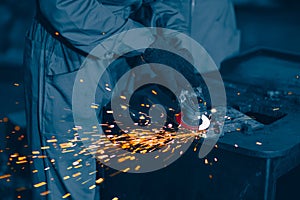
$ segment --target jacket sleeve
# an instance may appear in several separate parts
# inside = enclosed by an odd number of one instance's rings
[[[63,37],[76,48],[88,53],[102,40],[112,35],[112,34],[135,28],[142,26],[130,19],[125,20],[116,16],[104,6],[96,0],[39,0],[40,11],[42,14],[59,33]]]
[[[182,10],[183,6],[181,1],[177,0],[154,0],[156,1],[150,0],[143,0],[147,3],[148,1],[153,11],[153,19],[152,19],[155,26],[160,27],[167,28],[179,31],[184,33],[189,34],[188,21],[189,20],[184,17]]]

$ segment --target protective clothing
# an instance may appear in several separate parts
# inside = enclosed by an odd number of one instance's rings
[[[74,130],[71,101],[73,85],[76,74],[87,54],[102,41],[113,34],[133,28],[152,25],[174,29],[187,33],[187,27],[182,16],[179,12],[177,3],[171,1],[113,0],[37,0],[37,15],[27,33],[24,59],[25,71],[25,82],[27,130],[30,145],[33,153],[32,157],[33,185],[33,199],[46,199],[53,200],[65,198],[79,200],[83,199],[90,200],[99,198],[98,189],[94,187],[96,178],[96,159],[82,151],[83,144]],[[127,66],[126,60],[120,59],[122,66]]]

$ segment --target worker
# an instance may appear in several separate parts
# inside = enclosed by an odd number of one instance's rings
[[[176,30],[185,33],[189,32],[185,18],[179,10],[181,1],[161,0],[81,0],[37,0],[37,12],[32,24],[26,36],[26,44],[24,56],[27,129],[29,144],[33,153],[31,162],[32,170],[33,195],[31,199],[84,199],[91,200],[100,198],[99,191],[95,184],[102,182],[97,178],[96,159],[89,155],[85,155],[83,145],[76,132],[74,125],[72,111],[72,91],[76,75],[87,55],[101,42],[114,34],[140,27],[151,26],[162,27]],[[126,64],[127,60],[121,59],[122,64]]]
[[[26,44],[24,57],[27,128],[29,143],[33,154],[32,159],[32,172],[33,194],[32,199],[62,199],[62,198],[79,200],[84,199],[88,200],[99,199],[98,188],[94,189],[96,182],[96,161],[92,156],[82,155],[83,145],[78,139],[74,126],[71,104],[72,90],[77,71],[88,54],[102,41],[116,33],[145,26],[160,26],[186,32],[187,28],[184,19],[177,9],[176,3],[160,1],[122,0],[109,0],[105,1],[89,0],[37,0],[37,14],[26,36]],[[143,22],[142,13],[148,13]],[[135,14],[136,20],[129,18]],[[142,9],[152,9],[146,12]]]

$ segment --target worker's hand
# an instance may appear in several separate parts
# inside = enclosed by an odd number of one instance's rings
[[[202,93],[201,86],[198,82],[199,75],[196,75],[193,65],[193,61],[192,56],[188,49],[184,48],[180,39],[176,36],[164,35],[159,29],[154,42],[148,49],[146,49],[143,55],[145,62],[149,64],[155,74],[169,84],[175,85],[175,87],[180,95],[179,99],[181,106],[181,112],[175,120],[185,128],[192,130],[205,130],[209,125],[209,120],[204,114],[206,111],[206,107],[204,104],[205,101]],[[163,64],[173,68],[178,72],[185,76],[194,88],[194,92],[190,93],[184,89],[186,87],[183,82],[181,82],[169,73],[169,71],[162,68],[156,68],[155,63]],[[199,100],[199,102],[194,102],[191,100],[195,98]],[[199,121],[204,122],[199,124]]]
[[[175,56],[179,56],[179,55],[185,59],[190,62],[193,62],[192,56],[188,49],[182,47],[182,42],[178,36],[174,35],[166,34],[164,30],[164,29],[157,28],[157,31],[154,37],[154,41],[145,51],[143,57],[145,61],[151,63],[150,61],[155,57],[152,56],[156,55],[157,57],[157,58],[164,59],[171,59],[168,57],[164,57],[164,55],[157,55],[156,54],[155,49],[160,49],[169,52],[174,52],[178,55]]]

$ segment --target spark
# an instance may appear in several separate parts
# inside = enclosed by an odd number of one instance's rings
[[[73,178],[80,176],[82,174],[79,172],[72,175]]]
[[[205,158],[204,163],[207,165],[209,163],[207,158],[206,160]]]
[[[6,117],[4,117],[3,120],[4,123],[6,123],[10,120]]]
[[[15,126],[14,129],[16,131],[20,131],[21,130],[20,126]]]
[[[214,108],[212,108],[211,111],[212,113],[216,113],[218,111]]]
[[[70,196],[72,195],[69,193],[66,194],[61,197],[64,199],[69,197]]]
[[[104,180],[104,178],[100,178],[95,181],[97,185],[98,184],[101,184]]]
[[[19,156],[19,154],[17,153],[15,153],[10,156],[11,158],[15,158]]]
[[[257,145],[261,146],[263,144],[261,142],[257,141],[256,144]]]
[[[49,190],[41,193],[40,194],[41,196],[45,196],[49,194],[51,192]]]
[[[90,172],[89,175],[92,175],[98,172],[96,171],[92,171],[94,172]]]
[[[16,164],[24,164],[28,162],[27,160],[23,160],[21,161],[17,161]]]
[[[73,146],[73,143],[69,142],[67,143],[65,143],[59,144],[62,149],[69,148]]]
[[[38,151],[32,151],[32,154],[35,155],[40,154],[40,152]]]
[[[96,188],[96,185],[93,185],[88,188],[91,190]]]
[[[46,141],[49,143],[56,143],[57,141],[57,139],[51,139]]]
[[[5,179],[11,177],[11,174],[8,174],[0,176],[0,179]]]
[[[93,179],[89,179],[83,182],[82,181],[82,185],[83,185],[91,181]]]
[[[157,95],[157,92],[154,90],[152,90],[152,94]]]
[[[46,182],[42,182],[32,185],[36,188],[41,187],[47,184]]]

